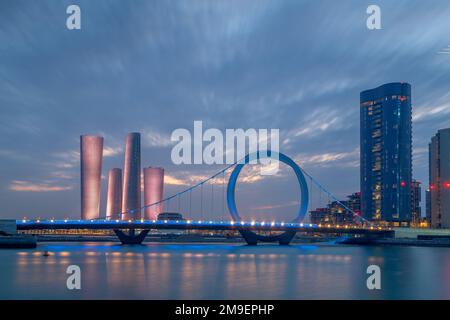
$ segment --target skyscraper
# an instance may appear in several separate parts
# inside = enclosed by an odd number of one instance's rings
[[[100,203],[100,190],[102,166],[103,146],[103,137],[98,136],[82,135],[80,138],[80,166],[81,188],[81,219],[86,220],[91,219],[95,219],[99,217]]]
[[[411,219],[414,225],[417,226],[421,221],[421,212],[422,212],[420,204],[421,202],[421,182],[416,180],[413,180],[411,186]]]
[[[407,83],[389,83],[373,89],[360,92],[360,147],[361,173],[360,177],[361,193],[361,210],[364,217],[369,220],[392,222],[394,225],[403,222],[410,222],[411,216],[412,151],[411,85]]]
[[[124,172],[122,208],[122,213],[124,213],[122,219],[126,220],[131,219],[140,219],[141,215],[141,187],[140,170],[141,166],[140,161],[140,133],[129,133],[126,137],[125,155]]]
[[[164,168],[155,168],[149,167],[144,169],[144,205],[152,204],[162,200],[163,198],[164,174]],[[145,209],[145,218],[149,220],[158,219],[158,214],[162,212],[163,208],[163,203],[146,208]]]
[[[431,228],[450,228],[450,128],[439,130],[436,135],[432,137],[431,142],[429,145],[429,157],[430,175],[429,179],[430,201],[430,208]]]
[[[113,168],[109,170],[108,179],[107,207],[106,208],[106,217],[110,219],[120,219],[119,215],[122,209],[122,170],[119,168]]]

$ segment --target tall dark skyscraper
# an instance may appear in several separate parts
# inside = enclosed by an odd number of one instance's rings
[[[360,177],[361,191],[361,210],[364,217],[369,220],[393,222],[409,222],[411,218],[412,151],[412,120],[411,97],[411,86],[407,83],[388,83],[374,89],[363,91],[360,95],[360,147],[361,173]]]
[[[122,211],[124,220],[133,219],[140,219],[141,215],[141,171],[140,148],[140,133],[128,133],[126,139],[123,184],[123,188]]]
[[[422,212],[420,202],[421,204],[421,192],[422,194],[421,182],[416,180],[413,180],[411,186],[411,219],[414,225],[417,226],[421,221],[421,214]]]
[[[430,196],[429,194],[430,206],[429,211],[430,217],[431,227],[436,228],[450,228],[450,128],[439,130],[437,134],[431,139],[431,143],[429,145],[429,175],[430,173],[429,184]]]

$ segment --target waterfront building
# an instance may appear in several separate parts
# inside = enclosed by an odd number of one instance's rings
[[[361,194],[360,192],[356,192],[348,196],[347,197],[347,204],[346,204],[356,215],[360,215],[361,209]]]
[[[180,221],[185,220],[182,215],[182,214],[175,212],[163,212],[159,214],[158,213],[157,220],[162,221],[166,221],[164,220],[171,221]]]
[[[125,154],[123,182],[123,188],[122,211],[123,215],[122,219],[125,220],[140,219],[141,215],[141,178],[140,174],[141,170],[141,162],[140,137],[140,133],[129,133],[126,137]]]
[[[360,192],[357,192],[347,196],[347,200],[337,201],[330,202],[326,207],[320,208],[310,211],[310,215],[311,223],[320,224],[329,224],[336,225],[351,224],[355,222],[355,215],[360,215]]]
[[[412,151],[411,85],[407,83],[388,83],[374,89],[363,91],[360,95],[360,159],[361,213],[364,218],[374,221],[384,221],[395,226],[408,224],[411,218]]]
[[[100,204],[100,192],[102,167],[103,147],[103,137],[99,136],[83,135],[80,138],[80,161],[81,193],[81,220],[87,220],[99,218]]]
[[[163,211],[163,203],[157,203],[163,200],[164,173],[164,169],[155,167],[144,168],[144,206],[156,204],[145,208],[145,219],[150,220],[157,219],[158,215]]]
[[[311,223],[316,224],[323,224],[332,223],[331,220],[328,207],[324,207],[322,208],[317,208],[314,210],[310,211],[310,217]]]
[[[119,219],[122,207],[122,170],[119,168],[113,168],[109,170],[108,179],[107,207],[106,208],[106,217],[109,219]]]
[[[429,145],[429,165],[430,169],[429,173],[430,207],[430,220],[432,228],[450,228],[450,128],[439,130],[435,136],[433,136]]]
[[[412,180],[411,191],[411,215],[412,223],[415,227],[416,226],[420,225],[422,219],[421,212],[422,214],[421,207],[421,182],[416,180]]]

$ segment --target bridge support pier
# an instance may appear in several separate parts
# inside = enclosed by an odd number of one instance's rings
[[[243,229],[239,230],[239,231],[249,246],[250,245],[257,245],[258,239],[257,235],[254,233],[247,230],[241,230]]]
[[[129,234],[127,234],[123,231],[119,229],[114,229],[114,231],[117,236],[121,242],[122,244],[127,245],[142,244],[143,241],[150,230],[146,229],[147,230],[142,230],[139,234],[135,235],[135,229],[130,229]]]
[[[280,245],[289,245],[296,233],[296,231],[287,231],[282,234],[276,236],[272,236],[266,237],[268,236],[260,236],[252,231],[240,229],[239,231],[249,246],[250,245],[257,245],[258,241],[265,242],[276,242],[278,241]]]
[[[278,240],[280,245],[289,245],[292,240],[294,237],[296,233],[295,231],[288,231],[286,232],[280,236],[279,240]]]

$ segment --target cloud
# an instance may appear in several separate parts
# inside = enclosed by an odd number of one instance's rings
[[[103,156],[106,157],[112,157],[122,153],[123,152],[123,148],[121,147],[111,147],[105,146],[103,149]]]
[[[158,131],[154,129],[147,129],[149,128],[142,130],[142,142],[144,146],[149,147],[165,147],[170,146],[174,144],[171,140],[170,138],[170,134],[166,134]]]
[[[329,167],[333,166],[346,167],[359,167],[359,147],[354,150],[349,152],[334,152],[315,154],[300,154],[295,157],[296,161],[302,166],[306,165],[316,167]]]
[[[432,119],[437,117],[441,117],[450,113],[450,103],[444,103],[446,104],[427,106],[425,106],[417,109],[417,111],[413,113],[413,121],[417,122]]]
[[[252,209],[254,210],[269,210],[283,208],[287,207],[298,206],[300,202],[296,201],[289,201],[289,202],[281,204],[273,205],[267,205],[259,206]]]
[[[60,168],[72,168],[78,165],[80,161],[80,151],[70,150],[69,151],[63,152],[58,152],[53,154],[53,156],[58,160],[52,163],[55,167]]]
[[[9,184],[9,189],[13,191],[26,192],[53,192],[64,191],[69,190],[73,188],[72,186],[67,186],[53,185],[49,183],[34,183],[29,181],[19,180],[14,180]]]
[[[189,185],[187,181],[187,180],[177,178],[170,175],[165,175],[164,178],[164,184],[166,185],[183,186],[187,186]]]

